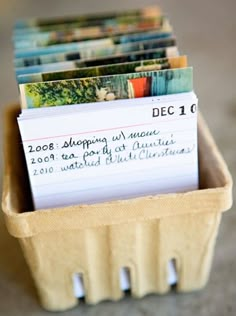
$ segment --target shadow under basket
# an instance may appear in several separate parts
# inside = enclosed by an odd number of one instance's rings
[[[18,239],[38,290],[41,303],[45,309],[53,311],[62,311],[77,305],[79,301],[73,294],[73,277],[75,273],[82,275],[85,291],[85,302],[93,304],[105,299],[117,300],[125,296],[120,287],[119,273],[122,267],[129,268],[131,279],[131,296],[141,297],[149,293],[166,294],[171,288],[168,284],[168,261],[175,260],[178,279],[176,292],[187,292],[202,288],[207,283],[211,266],[215,243],[222,212],[230,208],[232,203],[232,180],[228,170],[202,118],[198,119],[199,166],[200,186],[199,190],[184,193],[157,195],[90,205],[78,205],[53,209],[33,211],[28,177],[16,119],[20,111],[19,106],[12,106],[7,109],[5,120],[4,150],[5,158],[3,199],[2,204],[6,223],[9,233]]]

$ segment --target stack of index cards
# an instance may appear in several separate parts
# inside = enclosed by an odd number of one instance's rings
[[[182,192],[198,189],[197,130],[197,98],[193,91],[192,68],[187,66],[187,56],[179,54],[172,28],[167,18],[157,6],[123,12],[61,18],[24,20],[17,23],[14,30],[15,60],[16,76],[20,92],[22,111],[18,119],[29,175],[35,209],[51,208],[76,204],[89,204],[166,193]]]

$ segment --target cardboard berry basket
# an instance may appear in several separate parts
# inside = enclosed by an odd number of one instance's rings
[[[5,118],[4,175],[4,185],[2,203],[5,220],[9,233],[19,241],[37,287],[41,303],[45,309],[53,311],[65,310],[78,304],[79,300],[74,296],[72,278],[75,273],[79,273],[83,278],[86,302],[93,304],[105,299],[119,300],[124,294],[120,288],[119,272],[122,267],[128,267],[131,277],[131,296],[141,297],[149,293],[163,294],[170,290],[167,280],[167,265],[170,260],[175,259],[178,278],[176,292],[187,292],[202,288],[208,280],[217,235],[222,213],[232,206],[232,180],[228,170],[203,120],[199,116],[199,168],[200,186],[199,190],[183,193],[150,196],[91,205],[77,205],[59,208],[33,211],[29,183],[16,118],[21,108],[17,105],[8,107]]]

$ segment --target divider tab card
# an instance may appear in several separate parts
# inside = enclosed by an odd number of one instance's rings
[[[50,208],[75,204],[87,204],[164,193],[184,192],[198,188],[197,133],[197,96],[192,92],[156,97],[150,97],[85,104],[26,110],[23,110],[18,120],[27,163],[35,209]]]

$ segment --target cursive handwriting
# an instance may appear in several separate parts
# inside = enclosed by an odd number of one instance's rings
[[[130,133],[128,137],[130,139],[142,138],[152,136],[158,136],[160,132],[161,131],[157,131],[155,128],[154,130],[150,131],[133,132]]]
[[[86,139],[80,140],[82,139],[76,140],[72,138],[74,137],[70,137],[69,141],[64,141],[64,143],[61,148],[72,148],[76,146],[82,146],[83,149],[89,149],[91,145],[97,144],[98,143],[102,143],[106,145],[107,145],[107,139],[106,137],[100,138],[93,137],[92,139]]]
[[[173,138],[173,134],[171,134],[171,137],[167,139],[159,138],[152,142],[140,143],[139,141],[135,141],[133,144],[132,148],[133,150],[137,150],[149,148],[164,146],[170,146],[175,144],[176,142]]]
[[[60,147],[61,152],[60,155],[53,154],[53,160],[46,157],[44,160],[37,157],[37,159],[33,158],[35,162],[39,164],[41,160],[50,163],[49,168],[54,161],[56,162],[61,172],[74,171],[89,168],[104,168],[105,166],[118,165],[140,161],[140,169],[145,168],[145,160],[161,159],[167,157],[173,156],[187,155],[192,153],[196,146],[196,143],[182,145],[183,141],[184,140],[176,138],[174,133],[163,133],[159,130],[156,129],[146,130],[127,132],[120,130],[120,132],[115,134],[111,134],[107,137],[99,137],[95,136],[81,139],[72,136],[62,141]],[[56,171],[56,167],[50,170]]]

